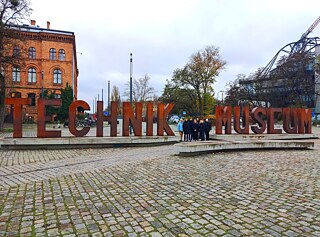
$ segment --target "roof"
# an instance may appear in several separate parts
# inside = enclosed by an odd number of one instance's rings
[[[36,33],[43,33],[56,34],[60,34],[74,36],[74,32],[68,31],[56,30],[44,28],[41,28],[37,26],[23,25],[9,25],[10,28],[19,30],[24,31]]]

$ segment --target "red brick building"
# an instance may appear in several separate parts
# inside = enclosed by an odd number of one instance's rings
[[[47,89],[55,92],[55,97],[60,98],[60,89],[65,88],[67,83],[73,88],[74,99],[77,99],[77,84],[78,72],[77,61],[76,44],[74,32],[50,29],[50,22],[47,22],[47,28],[42,28],[36,25],[36,21],[32,20],[30,25],[12,26],[13,29],[16,29],[23,40],[16,44],[11,44],[8,51],[18,58],[17,63],[9,65],[5,68],[1,68],[1,72],[4,75],[6,82],[7,97],[12,97],[31,98],[33,104],[24,107],[24,119],[37,121],[37,99],[42,97],[42,92]],[[10,119],[10,111],[8,116]]]

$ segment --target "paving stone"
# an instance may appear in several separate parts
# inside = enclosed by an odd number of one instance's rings
[[[0,236],[152,236],[302,236],[319,236],[319,217],[320,201],[313,189],[318,186],[320,161],[320,142],[316,141],[315,150],[295,151],[239,151],[235,153],[220,153],[184,158],[172,156],[173,150],[171,146],[159,147],[108,149],[84,149],[78,150],[0,151]]]

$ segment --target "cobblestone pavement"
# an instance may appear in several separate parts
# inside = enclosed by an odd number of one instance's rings
[[[173,146],[166,146],[141,148],[28,151],[0,151],[0,236],[178,236],[320,236],[320,144],[316,139],[316,149],[299,151],[288,150],[229,152],[183,158],[173,155]]]

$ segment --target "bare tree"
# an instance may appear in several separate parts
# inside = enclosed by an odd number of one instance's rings
[[[145,76],[136,80],[137,79],[133,79],[132,86],[132,98],[133,102],[145,102],[153,99],[153,96],[155,92],[154,88],[149,85],[150,78],[146,73]],[[124,93],[124,96],[128,98],[129,101],[130,95],[130,86],[128,82],[126,85],[127,87]]]
[[[22,37],[19,33],[19,28],[17,25],[22,23],[26,18],[28,18],[32,10],[30,7],[30,0],[0,0],[0,67],[1,71],[0,76],[0,130],[4,129],[3,128],[5,116],[5,105],[6,89],[9,85],[11,83],[10,79],[5,77],[5,72],[7,67],[19,61],[20,52],[12,54],[12,49],[13,45],[21,45]]]

